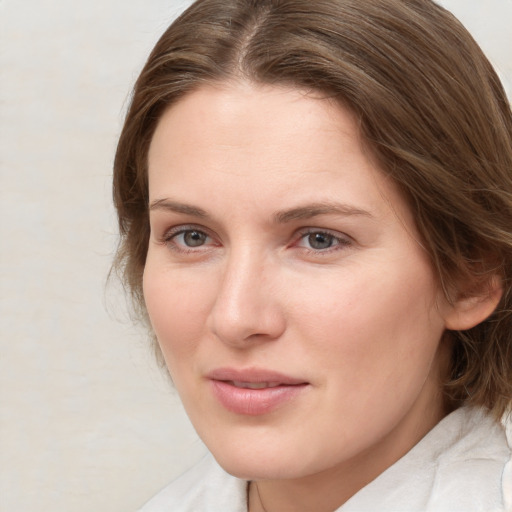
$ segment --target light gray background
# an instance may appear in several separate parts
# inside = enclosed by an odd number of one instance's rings
[[[198,459],[204,449],[189,424],[162,371],[157,368],[143,334],[130,324],[119,289],[105,290],[105,281],[116,242],[116,225],[110,201],[111,164],[129,90],[155,40],[173,17],[189,2],[174,0],[0,0],[0,116],[1,207],[0,212],[1,334],[0,385],[0,510],[20,512],[59,511],[90,512],[117,512],[134,510],[168,481]],[[446,0],[442,3],[452,9],[465,23],[499,69],[510,94],[512,78],[512,0]]]

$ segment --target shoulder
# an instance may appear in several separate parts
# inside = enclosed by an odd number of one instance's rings
[[[194,466],[167,486],[142,507],[138,512],[217,512],[221,510],[225,512],[246,512],[247,508],[246,501],[246,490],[247,482],[236,478],[225,472],[216,462],[212,456],[208,454]]]
[[[354,496],[339,510],[345,512],[369,512],[378,502],[380,512],[512,512],[512,470],[511,449],[504,427],[478,408],[460,408],[445,418],[402,458]]]
[[[512,512],[512,468],[511,447],[504,425],[495,421],[481,408],[463,408],[455,412],[452,421],[449,416],[446,427],[440,429],[440,434],[447,430],[450,441],[447,447],[439,452],[430,500],[431,506],[428,510],[452,511]]]

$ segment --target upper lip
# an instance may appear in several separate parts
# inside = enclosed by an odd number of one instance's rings
[[[230,368],[218,368],[213,370],[206,375],[206,377],[212,380],[223,381],[232,381],[250,383],[256,383],[273,382],[285,385],[291,385],[306,384],[307,382],[303,379],[293,377],[271,370],[253,367],[251,368],[240,369]]]

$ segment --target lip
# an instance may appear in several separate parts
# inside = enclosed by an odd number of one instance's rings
[[[206,375],[209,380],[213,394],[220,403],[228,410],[237,414],[252,416],[267,414],[286,404],[305,391],[310,384],[303,380],[270,370],[255,368],[244,369],[218,368]],[[235,382],[255,385],[269,383],[270,387],[256,388],[240,387],[235,385]]]

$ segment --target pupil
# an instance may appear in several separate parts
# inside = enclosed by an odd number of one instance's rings
[[[333,236],[328,234],[320,233],[313,233],[308,236],[310,246],[315,249],[325,249],[331,247],[333,240]]]
[[[191,247],[195,247],[200,246],[204,243],[206,236],[205,234],[197,231],[189,231],[184,234],[184,241],[187,246]]]

